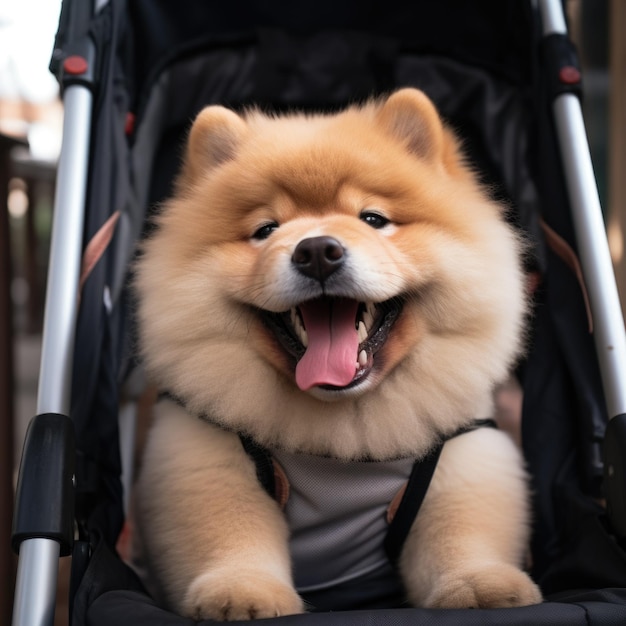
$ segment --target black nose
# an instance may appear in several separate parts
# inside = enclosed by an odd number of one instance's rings
[[[334,238],[327,236],[321,236],[304,239],[299,242],[294,251],[291,259],[293,264],[297,270],[306,276],[317,280],[323,282],[334,272],[342,266],[344,259],[344,250],[341,244]]]

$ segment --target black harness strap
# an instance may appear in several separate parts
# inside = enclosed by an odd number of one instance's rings
[[[275,498],[276,485],[275,482],[273,461],[270,453],[264,448],[258,445],[249,436],[240,435],[240,440],[245,451],[253,461],[255,463],[257,478],[268,494]]]
[[[397,565],[402,548],[415,519],[420,509],[429,486],[445,442],[445,440],[429,452],[427,456],[415,462],[405,490],[396,512],[389,526],[384,542],[385,551],[391,563]],[[468,426],[460,429],[447,439],[450,439],[485,426],[497,428],[495,421],[491,419],[479,419]]]
[[[441,453],[444,444],[440,443],[437,447],[431,450],[426,457],[415,462],[412,470],[403,496],[394,517],[389,526],[384,542],[384,549],[391,563],[397,564],[402,548],[420,508],[429,486]]]

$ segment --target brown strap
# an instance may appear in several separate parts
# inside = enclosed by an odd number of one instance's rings
[[[588,320],[588,325],[589,333],[593,333],[593,319],[587,289],[585,283],[581,265],[575,252],[567,242],[541,218],[540,224],[546,238],[546,241],[550,247],[570,268],[574,273],[580,286]]]
[[[528,296],[533,296],[539,287],[541,283],[542,278],[540,272],[536,271],[526,272],[526,291]]]
[[[279,463],[274,459],[272,459],[274,472],[274,497],[281,509],[284,509],[289,498],[290,492],[290,485],[285,472]]]
[[[407,488],[408,482],[407,480],[396,494],[389,505],[387,509],[386,516],[387,523],[391,524],[397,512],[401,502],[404,497]]]
[[[112,239],[115,228],[120,216],[120,211],[115,211],[93,236],[87,245],[83,254],[79,284],[79,292],[81,292],[84,285],[91,272],[106,250]]]

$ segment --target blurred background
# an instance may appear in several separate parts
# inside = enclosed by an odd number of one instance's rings
[[[63,112],[55,79],[47,70],[60,10],[60,0],[0,0],[0,504],[0,623],[9,623],[13,596],[14,559],[9,544],[14,479],[26,427],[35,410],[49,237],[52,220],[56,164],[60,148]],[[624,261],[624,229],[626,225],[626,37],[626,0],[566,0],[572,35],[578,46],[584,70],[584,111],[590,145],[620,291],[626,295],[626,269]],[[64,611],[57,611],[57,624],[63,624],[66,616]]]
[[[11,515],[14,479],[26,426],[35,413],[38,370],[48,247],[51,225],[56,163],[60,149],[63,113],[56,80],[47,70],[60,10],[60,0],[0,0],[0,624],[10,624],[15,570],[15,560],[10,548]]]

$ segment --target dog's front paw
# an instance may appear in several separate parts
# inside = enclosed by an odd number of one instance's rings
[[[517,568],[507,564],[490,565],[463,572],[455,572],[439,578],[424,603],[427,608],[498,608],[524,606],[540,603],[543,599],[540,590],[527,574]]]
[[[182,611],[184,615],[196,619],[211,619],[223,621],[248,620],[300,613],[304,610],[303,602],[293,587],[273,577],[264,571],[256,571],[248,572],[219,570],[206,573],[196,578],[189,588],[183,603]]]

